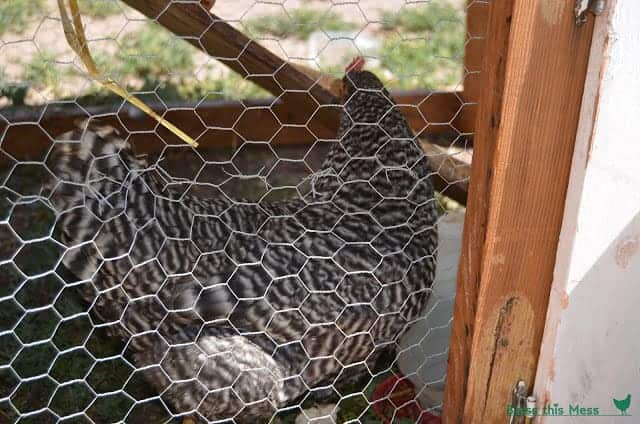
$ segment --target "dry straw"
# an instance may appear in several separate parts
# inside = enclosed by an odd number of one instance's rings
[[[88,75],[95,80],[101,83],[105,87],[140,109],[185,142],[194,147],[199,146],[196,141],[170,122],[157,114],[148,106],[143,101],[129,93],[122,85],[112,79],[104,77],[97,67],[90,53],[83,26],[77,0],[68,0],[71,17],[70,19],[64,0],[57,0],[65,36],[69,45],[80,58],[85,65]]]

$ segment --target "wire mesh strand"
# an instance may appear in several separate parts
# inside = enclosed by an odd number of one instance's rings
[[[212,11],[285,60],[312,69],[315,76],[328,75],[344,84],[339,110],[340,126],[328,132],[313,119],[327,107],[310,101],[310,90],[285,90],[278,100],[249,80],[269,79],[278,83],[278,75],[236,74],[225,65],[242,60],[215,51],[204,54],[185,42],[202,40],[203,33],[179,38],[124,3],[111,0],[80,1],[88,43],[98,67],[129,90],[201,143],[200,149],[189,146],[90,80],[66,43],[54,1],[42,0],[28,8],[23,0],[8,0],[0,11],[0,35],[0,301],[0,422],[162,423],[166,422],[365,423],[436,422],[441,407],[457,255],[455,241],[463,208],[448,197],[450,187],[464,183],[465,175],[443,173],[469,154],[453,117],[434,122],[414,105],[397,107],[388,91],[428,89],[454,94],[465,77],[461,54],[468,36],[464,26],[465,3],[459,0],[327,2],[218,1]],[[447,127],[445,132],[416,136],[403,116],[408,110],[429,126]],[[367,72],[345,68],[355,56],[365,56]],[[302,121],[294,112],[298,104],[314,105]],[[434,192],[434,180],[446,181]]]

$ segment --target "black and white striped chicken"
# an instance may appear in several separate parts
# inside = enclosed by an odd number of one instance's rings
[[[307,198],[269,203],[244,203],[223,199],[202,199],[174,189],[160,168],[135,158],[126,142],[109,133],[84,131],[56,144],[47,164],[59,179],[49,198],[58,211],[57,236],[68,248],[59,271],[72,275],[95,324],[108,326],[110,334],[126,342],[126,356],[147,379],[173,415],[190,415],[204,421],[266,422],[278,410],[292,403],[310,390],[330,386],[345,376],[362,374],[385,348],[392,347],[407,325],[420,315],[434,277],[437,239],[435,203],[427,158],[379,79],[356,60],[343,77],[344,95],[338,135]]]

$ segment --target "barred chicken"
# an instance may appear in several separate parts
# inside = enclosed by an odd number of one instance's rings
[[[434,276],[437,239],[435,203],[428,161],[408,125],[379,79],[357,59],[345,72],[339,133],[306,198],[268,203],[234,202],[228,199],[204,199],[179,191],[158,165],[135,158],[127,141],[106,130],[76,132],[55,145],[47,164],[58,178],[48,197],[58,213],[55,235],[68,248],[57,271],[76,286],[95,324],[107,327],[110,335],[126,342],[125,354],[175,416],[189,415],[203,421],[267,422],[276,411],[293,403],[310,390],[336,385],[339,379],[364,374],[385,348],[392,347],[408,325],[418,317],[428,297]]]

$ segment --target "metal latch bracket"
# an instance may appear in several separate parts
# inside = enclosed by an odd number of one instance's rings
[[[512,392],[511,407],[509,413],[509,424],[529,424],[536,416],[537,401],[535,397],[528,395],[526,382],[521,380],[514,385]]]
[[[575,13],[576,21],[576,25],[580,26],[587,22],[587,15],[589,12],[595,15],[599,15],[605,11],[606,7],[606,0],[576,0]]]

